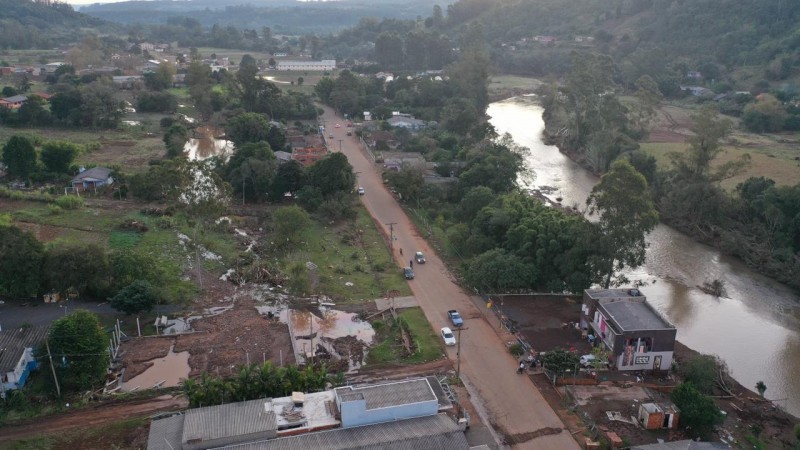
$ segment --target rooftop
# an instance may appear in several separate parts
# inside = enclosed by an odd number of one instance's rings
[[[278,430],[289,429],[295,431],[299,428],[306,428],[310,430],[334,426],[341,424],[335,417],[335,393],[331,390],[321,392],[304,394],[303,406],[295,407],[292,397],[285,397],[274,399],[270,403],[271,410],[275,415]]]
[[[717,450],[728,449],[732,448],[728,444],[721,442],[701,442],[690,440],[682,440],[680,441],[676,441],[652,444],[638,445],[631,447],[632,450]]]
[[[182,442],[187,442],[196,440],[205,441],[214,440],[234,436],[238,436],[269,431],[277,429],[277,423],[276,416],[271,407],[271,399],[258,399],[249,401],[220,405],[211,407],[191,409],[186,412],[183,429]]]
[[[6,329],[0,332],[0,373],[5,374],[5,372],[14,370],[22,355],[23,351],[27,348],[34,348],[41,344],[45,338],[47,333],[47,327],[31,327],[27,328],[20,328]]]
[[[106,181],[110,176],[112,169],[98,166],[84,171],[75,176],[72,180],[72,182],[88,181],[95,180]]]
[[[11,103],[23,102],[27,101],[28,97],[24,95],[17,95],[1,99]]]
[[[348,386],[335,389],[336,394],[342,402],[365,400],[367,410],[431,401],[438,401],[427,379],[419,378],[415,379],[358,387]]]
[[[628,331],[662,329],[674,329],[676,328],[657,312],[647,301],[643,293],[637,289],[587,289],[584,294],[597,301],[599,308],[604,310],[607,314],[622,331]]]
[[[237,445],[221,447],[226,450],[297,450],[316,449],[339,450],[349,449],[370,450],[445,450],[468,449],[469,445],[464,434],[455,422],[446,415],[437,415],[349,428],[339,429]]]
[[[147,450],[174,450],[181,447],[181,441],[184,425],[184,415],[176,415],[166,418],[152,421],[149,432]]]

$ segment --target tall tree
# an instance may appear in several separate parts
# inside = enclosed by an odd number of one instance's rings
[[[43,144],[41,151],[41,160],[49,172],[64,174],[68,173],[71,166],[75,158],[80,153],[80,147],[73,143],[60,141],[53,141]]]
[[[382,67],[388,69],[403,67],[404,59],[403,43],[402,39],[397,33],[389,32],[384,32],[379,35],[375,42],[375,58]]]
[[[0,224],[0,293],[14,297],[28,297],[36,294],[39,284],[39,277],[42,258],[44,253],[42,244],[31,234],[9,225]]]
[[[3,148],[3,162],[6,166],[9,175],[22,178],[26,178],[36,169],[36,150],[31,140],[22,136],[12,136],[6,143]]]
[[[85,310],[78,310],[54,321],[48,332],[48,342],[53,360],[60,364],[54,364],[55,369],[59,374],[58,378],[63,390],[70,392],[89,389],[103,382],[109,362],[109,355],[107,347],[108,337],[104,331],[97,316]]]
[[[601,234],[599,262],[598,272],[603,275],[603,286],[608,289],[616,273],[617,283],[621,284],[627,281],[619,272],[627,267],[634,268],[643,264],[645,260],[646,243],[645,238],[646,234],[653,230],[658,223],[658,215],[647,187],[646,179],[625,159],[619,159],[612,165],[610,170],[593,189],[587,201],[590,214],[599,214],[598,226]]]
[[[352,167],[344,154],[340,153],[334,153],[329,156],[313,164],[309,169],[309,173],[311,184],[321,190],[325,196],[329,196],[339,192],[349,192],[353,190],[355,182],[355,175]]]

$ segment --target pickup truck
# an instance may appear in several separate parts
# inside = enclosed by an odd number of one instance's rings
[[[459,327],[463,325],[463,320],[460,315],[456,310],[448,310],[448,315],[450,319],[454,326]]]

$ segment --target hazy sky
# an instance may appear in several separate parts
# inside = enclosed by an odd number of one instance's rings
[[[63,0],[61,1],[72,5],[83,5],[99,3],[114,3],[123,1],[127,1],[125,0]]]

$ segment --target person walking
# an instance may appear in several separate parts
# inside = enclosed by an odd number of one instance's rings
[[[399,252],[401,256],[403,255],[403,251],[401,247],[399,250]]]
[[[522,374],[524,372],[525,368],[525,363],[524,361],[520,361],[519,367],[517,371],[518,374]]]
[[[413,268],[413,259],[408,262],[410,263],[409,266],[411,268]]]

